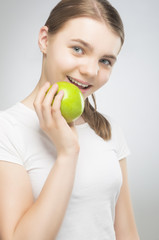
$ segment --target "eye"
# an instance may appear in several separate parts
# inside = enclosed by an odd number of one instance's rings
[[[73,50],[77,53],[82,54],[83,53],[83,49],[81,47],[75,46],[74,45]]]
[[[101,59],[100,62],[108,66],[112,66],[111,60],[110,62],[108,59]]]

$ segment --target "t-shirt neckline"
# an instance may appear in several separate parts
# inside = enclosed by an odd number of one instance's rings
[[[26,111],[33,115],[37,117],[35,110],[32,109],[27,106],[23,103],[21,102],[17,102],[16,105],[22,107],[24,110],[28,110]],[[76,128],[81,128],[88,127],[89,124],[86,122],[78,125],[75,125]]]

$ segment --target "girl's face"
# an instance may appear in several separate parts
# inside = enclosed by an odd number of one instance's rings
[[[103,86],[109,79],[113,66],[115,62],[121,46],[121,42],[120,37],[113,33],[110,28],[103,23],[90,18],[82,17],[74,19],[68,21],[64,26],[58,33],[54,35],[48,34],[47,27],[43,27],[40,32],[39,39],[39,43],[41,50],[44,54],[42,74],[43,81],[49,81],[51,84],[55,82],[61,81],[72,82],[78,86],[83,94],[85,99],[90,95]]]

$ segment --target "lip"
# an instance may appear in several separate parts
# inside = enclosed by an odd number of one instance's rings
[[[85,89],[79,88],[82,93],[83,94],[85,94],[88,90],[89,92],[90,87],[91,89],[91,84],[89,87]]]
[[[93,86],[91,85],[86,82],[79,80],[75,78],[72,79],[74,79],[80,83],[82,83],[88,85],[88,87],[86,88],[80,88],[82,87],[75,85],[78,87],[82,94],[84,94]],[[69,77],[70,76],[67,76],[67,79],[70,83]]]
[[[88,87],[93,86],[87,82],[80,80],[70,76],[66,76],[72,78],[78,82],[85,85],[86,85],[90,86]]]

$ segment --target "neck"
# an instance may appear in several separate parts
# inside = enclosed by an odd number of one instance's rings
[[[33,104],[34,101],[38,91],[40,87],[40,84],[38,83],[34,90],[29,94],[31,95],[29,95],[24,99],[20,102],[22,103],[29,108],[33,110],[35,110]]]

